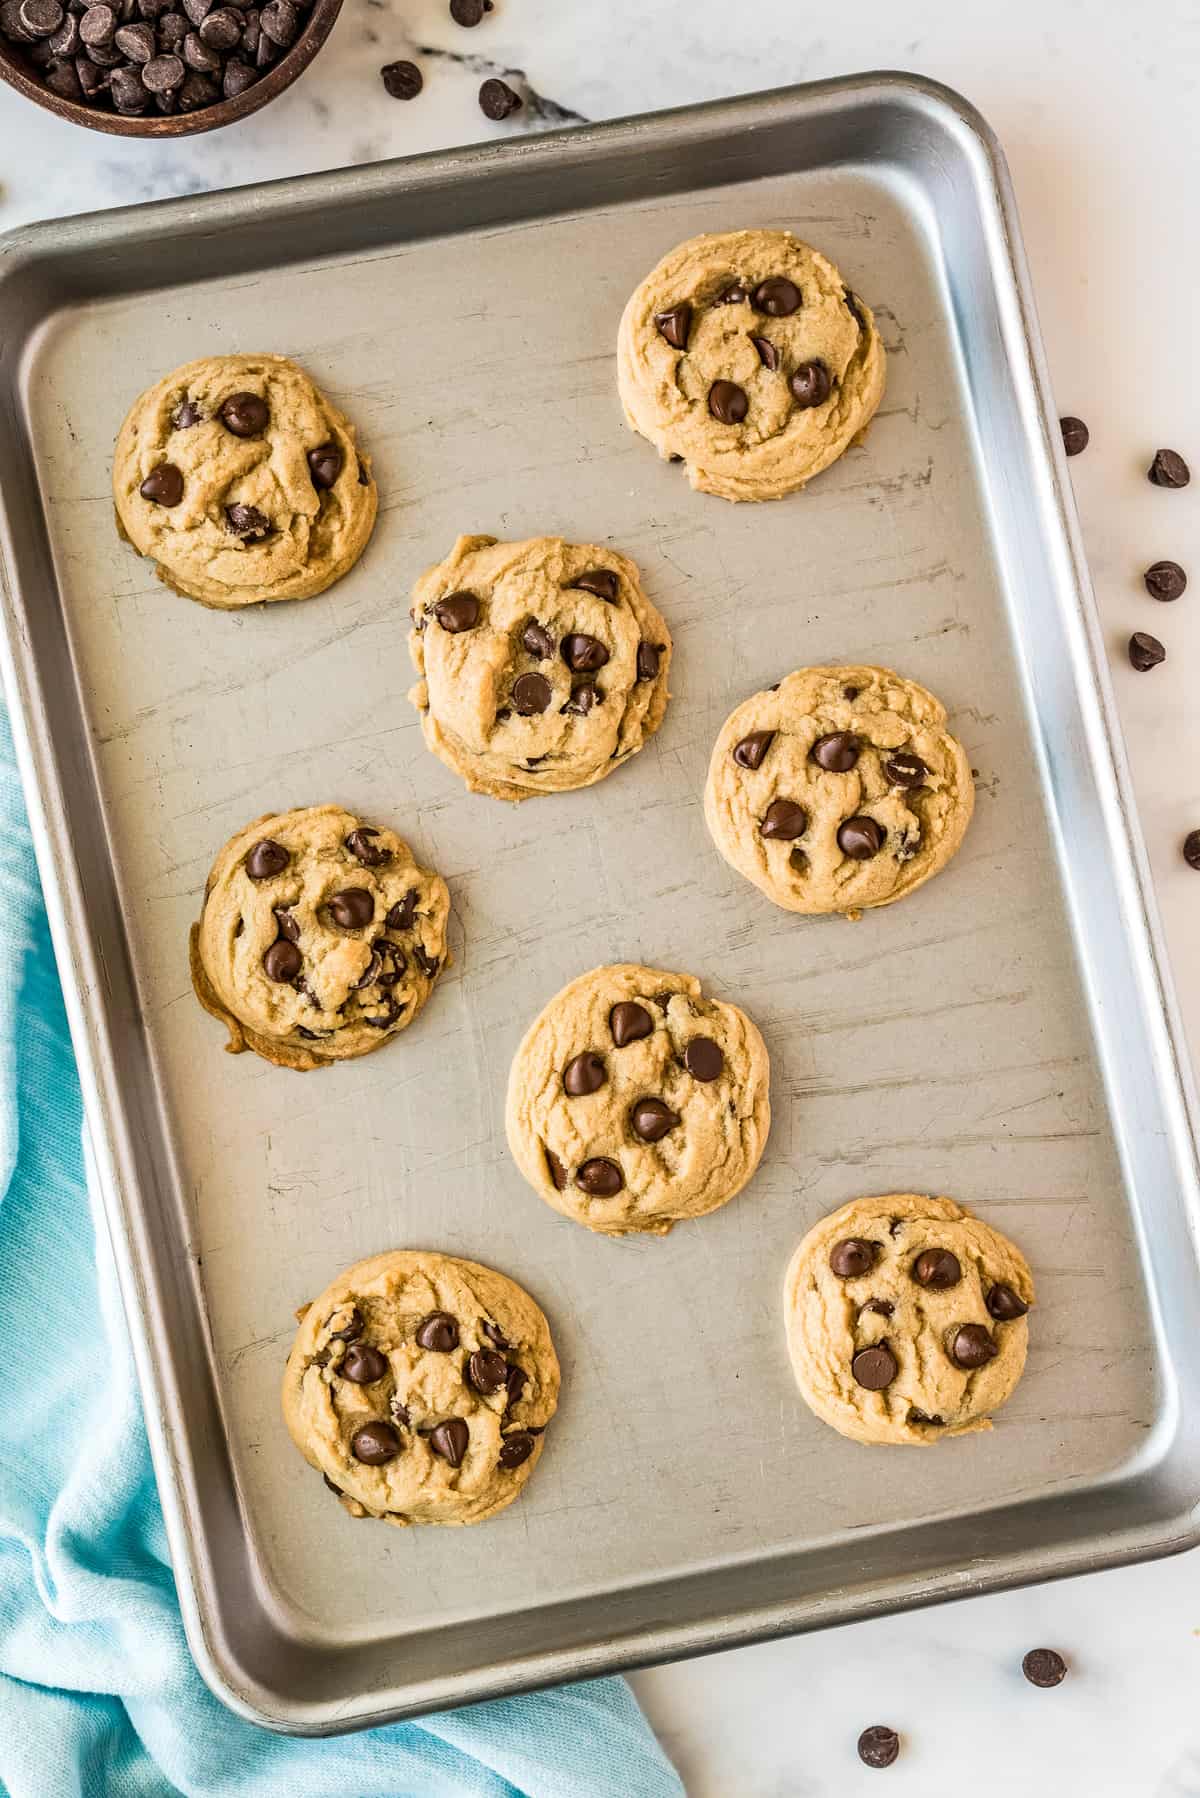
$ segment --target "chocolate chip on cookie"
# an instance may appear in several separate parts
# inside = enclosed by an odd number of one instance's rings
[[[844,854],[854,860],[867,860],[878,854],[882,848],[886,837],[886,831],[876,820],[864,815],[857,815],[841,823],[836,834],[838,844]]]
[[[719,1078],[724,1069],[725,1061],[723,1052],[717,1043],[706,1037],[694,1037],[686,1045],[683,1056],[684,1064],[694,1079],[707,1084]]]
[[[654,1023],[651,1014],[637,1001],[624,1001],[612,1006],[609,1015],[609,1028],[615,1046],[622,1047],[648,1037],[654,1029]]]
[[[388,1359],[377,1349],[367,1344],[351,1343],[337,1368],[338,1375],[357,1384],[375,1384],[388,1372]]]
[[[751,334],[749,339],[755,348],[761,363],[767,370],[774,372],[778,370],[781,360],[780,352],[776,345],[766,336]]]
[[[951,1359],[958,1367],[971,1370],[981,1367],[994,1358],[998,1352],[997,1344],[985,1326],[968,1322],[952,1332],[947,1343],[947,1349]]]
[[[380,1420],[361,1426],[355,1433],[351,1441],[351,1452],[356,1460],[366,1465],[375,1466],[383,1465],[395,1459],[402,1451],[403,1446],[396,1430],[391,1424]]]
[[[528,717],[539,715],[547,710],[551,702],[553,690],[548,679],[540,673],[528,672],[517,677],[512,689],[512,705],[519,716]]]
[[[556,647],[555,640],[545,628],[532,619],[524,628],[521,639],[523,646],[530,655],[541,661],[553,655]]]
[[[674,348],[682,350],[686,348],[692,315],[692,307],[686,303],[655,314],[654,323],[660,335]]]
[[[587,571],[566,583],[567,590],[581,590],[589,592],[610,604],[617,603],[619,591],[619,581],[615,571],[605,568],[595,568]]]
[[[557,1190],[561,1192],[565,1189],[567,1182],[567,1174],[564,1165],[551,1150],[543,1146],[543,1154],[552,1183]]]
[[[219,407],[218,415],[227,430],[237,437],[248,438],[260,435],[265,431],[270,420],[270,411],[268,403],[261,395],[247,391],[239,391],[226,398]]]
[[[749,770],[757,770],[762,764],[767,752],[777,733],[773,730],[765,729],[749,733],[736,744],[732,751],[733,759],[741,766]]]
[[[471,630],[478,624],[481,609],[478,598],[472,592],[460,591],[451,594],[436,602],[432,608],[433,615],[444,631],[452,635]]]
[[[821,735],[810,748],[810,756],[818,765],[830,772],[848,772],[856,766],[861,752],[861,742],[852,732],[838,731]]]
[[[832,379],[828,370],[821,361],[811,360],[800,365],[789,377],[788,386],[798,407],[803,410],[811,409],[827,402],[832,389]]]
[[[749,399],[743,387],[729,380],[720,379],[713,382],[708,391],[708,408],[714,419],[723,424],[734,425],[741,423],[746,419],[749,408]]]
[[[829,1263],[834,1273],[841,1279],[856,1278],[870,1271],[874,1264],[878,1247],[875,1243],[858,1238],[846,1238],[836,1243],[830,1252]]]
[[[764,838],[791,841],[804,834],[808,824],[808,814],[804,807],[788,799],[778,799],[769,805],[760,823],[760,833]]]
[[[897,1361],[886,1341],[858,1351],[853,1357],[852,1366],[853,1376],[858,1385],[869,1391],[885,1390],[896,1379],[899,1369]]]
[[[656,680],[660,670],[660,660],[666,645],[655,645],[643,640],[639,643],[636,659],[637,682],[647,682]]]
[[[274,877],[288,867],[291,858],[287,849],[275,840],[267,838],[255,843],[246,856],[244,864],[246,872],[252,880],[261,881]]]
[[[470,1439],[469,1427],[464,1419],[456,1417],[440,1423],[429,1432],[428,1442],[432,1452],[456,1468],[462,1464]]]
[[[605,1084],[607,1072],[603,1058],[592,1050],[575,1055],[567,1064],[563,1074],[563,1089],[571,1096],[589,1095],[597,1091]]]
[[[153,503],[169,509],[179,505],[184,493],[184,479],[180,470],[173,464],[165,462],[157,465],[141,483],[139,490],[142,497]]]
[[[307,452],[307,460],[313,485],[319,490],[329,490],[333,488],[344,467],[344,457],[340,446],[333,442],[329,441]]]
[[[378,841],[380,833],[376,827],[358,826],[344,838],[345,846],[362,865],[369,868],[382,867],[392,860],[392,852],[386,845]]]
[[[466,1364],[466,1378],[469,1385],[476,1391],[486,1396],[495,1392],[507,1384],[509,1369],[503,1355],[492,1349],[478,1349],[471,1353]]]
[[[899,751],[882,762],[883,772],[890,783],[911,791],[925,783],[930,771],[922,758],[911,751]]]
[[[576,1183],[583,1190],[591,1195],[599,1197],[612,1197],[622,1190],[625,1183],[622,1168],[608,1157],[593,1157],[582,1163],[576,1172]]]
[[[568,668],[575,672],[595,672],[607,664],[610,658],[608,649],[596,638],[585,633],[570,633],[562,639],[561,655]]]
[[[285,939],[279,939],[270,945],[262,957],[262,965],[269,979],[277,984],[290,984],[295,980],[303,965],[303,959],[299,948],[293,943]]]
[[[751,299],[753,307],[774,317],[786,317],[798,311],[802,303],[801,291],[795,283],[785,277],[774,276],[761,281],[754,290]]]
[[[987,1291],[985,1302],[989,1314],[998,1321],[1005,1322],[1014,1320],[1027,1314],[1029,1308],[1011,1286],[1004,1282],[996,1282]]]
[[[347,930],[363,928],[371,922],[375,913],[375,900],[373,895],[364,888],[347,888],[332,894],[327,902],[329,912],[333,922],[341,928]]]
[[[458,1346],[460,1335],[457,1319],[443,1311],[434,1311],[425,1316],[418,1325],[415,1336],[417,1344],[424,1349],[440,1353],[450,1353]]]
[[[680,1115],[658,1098],[644,1097],[635,1102],[630,1112],[630,1123],[635,1134],[643,1141],[651,1143],[661,1140],[681,1122]]]
[[[962,1277],[962,1268],[957,1256],[947,1249],[932,1248],[922,1251],[914,1260],[911,1271],[913,1279],[918,1285],[935,1290],[945,1290],[958,1284]]]
[[[528,1460],[535,1446],[536,1438],[531,1432],[518,1430],[508,1433],[503,1439],[498,1458],[498,1466],[507,1470],[515,1469]]]
[[[387,927],[392,930],[401,931],[411,931],[415,922],[419,896],[417,889],[410,889],[402,899],[389,908],[386,918]]]

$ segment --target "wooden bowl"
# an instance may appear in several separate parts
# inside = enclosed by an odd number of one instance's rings
[[[294,44],[256,83],[234,98],[224,99],[188,114],[128,116],[60,97],[47,88],[18,45],[0,36],[0,77],[28,99],[65,120],[96,130],[119,136],[161,139],[203,133],[245,118],[260,110],[298,78],[324,44],[342,7],[342,0],[314,0],[307,23]]]

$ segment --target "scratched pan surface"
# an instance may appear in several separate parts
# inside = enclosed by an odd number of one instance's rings
[[[936,89],[876,76],[600,129],[41,228],[6,243],[0,262],[10,692],[193,1648],[226,1701],[280,1728],[317,1731],[1185,1545],[1197,1491],[1194,1179],[1181,1075],[1107,703],[999,158],[970,109]],[[517,1506],[479,1530],[400,1532],[347,1519],[286,1440],[277,1398],[295,1308],[355,1258],[396,1245],[433,1246],[492,1262],[529,1287],[549,1312],[564,1365],[563,1403],[538,1474]],[[506,1070],[525,1024],[562,982],[597,963],[629,959],[691,971],[757,1018],[771,1051],[774,1127],[760,1174],[729,1208],[662,1241],[598,1240],[541,1205],[510,1164],[502,1130]],[[636,558],[677,642],[672,706],[653,745],[599,788],[513,808],[470,795],[425,751],[407,695],[406,591],[462,530],[608,540]],[[623,299],[664,250],[698,230],[786,225],[824,248],[875,307],[890,355],[887,398],[869,438],[802,496],[756,509],[701,496],[621,425],[612,352]],[[332,799],[398,827],[451,883],[455,963],[413,1030],[369,1060],[306,1078],[228,1054],[188,986],[186,938],[214,851],[259,812]],[[263,346],[297,356],[356,421],[374,457],[383,505],[374,544],[338,589],[310,602],[222,616],[172,596],[115,536],[108,487],[111,442],[139,387],[190,357]],[[975,822],[951,869],[908,901],[854,922],[788,917],[728,870],[707,841],[699,802],[710,742],[733,704],[797,665],[841,660],[889,663],[942,695],[979,778]],[[798,1399],[785,1358],[779,1293],[790,1250],[816,1218],[855,1195],[899,1189],[955,1194],[1021,1243],[1039,1282],[1028,1372],[993,1434],[921,1452],[866,1451],[817,1424]]]

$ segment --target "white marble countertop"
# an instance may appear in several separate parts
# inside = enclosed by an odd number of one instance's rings
[[[1092,446],[1071,464],[1177,985],[1195,1052],[1200,1043],[1200,933],[1191,928],[1200,882],[1179,857],[1180,838],[1200,821],[1200,726],[1189,672],[1200,652],[1200,503],[1167,499],[1142,477],[1157,444],[1177,446],[1200,472],[1200,333],[1190,327],[1191,275],[1200,276],[1195,210],[1200,173],[1200,11],[1192,1],[1012,0],[999,9],[935,0],[823,10],[792,0],[760,0],[748,10],[708,0],[503,0],[475,32],[455,27],[442,0],[348,0],[331,42],[298,87],[243,126],[176,144],[127,143],[73,129],[0,90],[0,230],[34,219],[404,154],[580,117],[595,119],[867,68],[900,67],[939,77],[975,101],[998,131],[1012,166],[1058,402],[1090,423]],[[1007,1793],[1173,1798],[1200,1793],[1200,1554],[1168,1562],[951,1606],[641,1674],[634,1682],[695,1798],[834,1798],[861,1791],[981,1798]],[[483,75],[523,71],[530,103],[513,123],[486,125],[474,98]],[[885,1775],[863,1770],[853,1753],[858,1730],[879,1721],[903,1731],[903,1756]],[[1144,595],[1139,570],[1166,555],[1192,568],[1194,590],[1168,609]],[[1039,1692],[1021,1680],[1020,1655],[1035,1644],[1060,1647],[1073,1669],[1061,1689]],[[377,78],[380,63],[409,55],[423,64],[427,87],[414,103],[390,101]],[[1142,676],[1128,668],[1122,644],[1137,627],[1157,632],[1169,646],[1167,665]]]

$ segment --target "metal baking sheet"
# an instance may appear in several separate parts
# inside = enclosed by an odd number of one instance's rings
[[[953,94],[902,76],[829,83],[647,119],[39,227],[0,247],[0,406],[9,691],[192,1647],[226,1702],[276,1728],[319,1733],[534,1685],[1183,1547],[1198,1535],[1196,1176],[1175,1018],[1166,992],[1003,162],[984,124]],[[538,1474],[517,1506],[478,1530],[397,1532],[347,1520],[286,1440],[277,1395],[295,1307],[358,1256],[399,1245],[440,1247],[494,1262],[547,1308],[564,1363],[564,1399]],[[773,1134],[759,1175],[734,1204],[661,1242],[596,1239],[539,1203],[509,1162],[501,1117],[508,1063],[527,1021],[565,980],[600,962],[630,959],[693,971],[757,1018],[772,1054]],[[636,761],[599,787],[514,808],[469,795],[424,749],[407,693],[406,596],[414,576],[465,530],[607,539],[636,558],[678,644],[664,729]],[[869,439],[799,498],[755,508],[698,496],[620,422],[612,352],[623,299],[664,250],[696,231],[784,224],[823,247],[877,309],[890,354],[889,392]],[[397,825],[451,883],[456,963],[412,1032],[366,1061],[304,1077],[229,1055],[188,988],[187,937],[213,852],[258,812],[329,799]],[[127,404],[145,382],[190,357],[262,347],[298,356],[357,422],[376,460],[383,505],[375,541],[351,577],[313,601],[219,616],[171,595],[114,535],[108,485],[111,445]],[[845,659],[895,665],[943,695],[979,776],[976,820],[951,869],[906,902],[853,923],[775,911],[708,844],[699,804],[709,745],[732,704],[796,665]],[[781,1278],[793,1245],[819,1215],[855,1195],[898,1189],[953,1193],[1019,1240],[1039,1281],[1028,1372],[993,1434],[919,1453],[863,1450],[815,1422],[791,1383],[781,1325]]]

